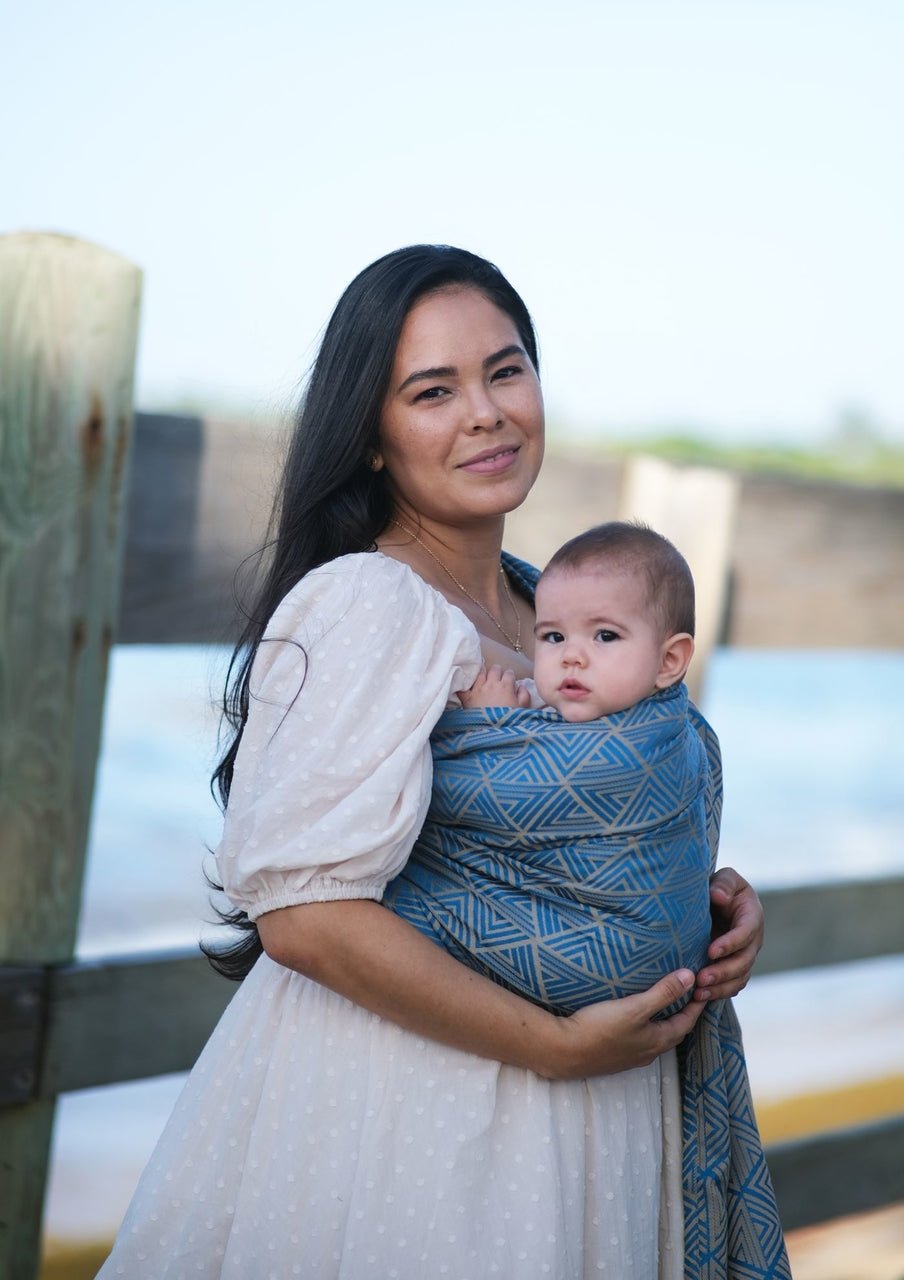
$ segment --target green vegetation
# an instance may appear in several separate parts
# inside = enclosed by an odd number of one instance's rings
[[[869,486],[904,488],[904,448],[866,436],[845,434],[821,446],[805,447],[798,444],[785,446],[778,444],[732,444],[707,440],[678,433],[607,442],[606,451],[620,455],[643,452],[675,462],[825,480]]]

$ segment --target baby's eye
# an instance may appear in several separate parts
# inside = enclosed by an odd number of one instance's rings
[[[564,642],[564,636],[559,631],[547,631],[540,634],[538,638],[544,643],[557,644]]]
[[[619,639],[617,633],[607,629],[600,629],[595,635],[595,639],[596,639],[604,643],[610,643]]]

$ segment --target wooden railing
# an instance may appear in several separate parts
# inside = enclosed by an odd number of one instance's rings
[[[233,990],[195,951],[78,962],[73,953],[107,660],[114,632],[123,642],[226,641],[236,632],[231,586],[234,567],[262,538],[278,434],[243,425],[138,415],[133,439],[130,399],[140,280],[135,267],[91,246],[53,236],[0,237],[0,600],[3,626],[0,671],[3,747],[0,805],[5,893],[0,903],[0,1275],[9,1280],[35,1280],[51,1127],[56,1097],[68,1091],[189,1069]],[[738,497],[732,561],[734,587],[721,638],[739,643],[904,645],[904,497],[902,493],[743,480]],[[881,881],[809,886],[764,894],[769,929],[759,974],[904,952],[904,876]],[[770,1148],[769,1156],[785,1227],[794,1227],[904,1199],[903,1115],[861,1129],[832,1132]],[[561,467],[554,459],[542,484],[553,515],[543,535],[520,513],[512,520],[512,550],[541,561],[563,537],[616,511],[618,479],[611,464],[580,464],[560,502]],[[129,518],[123,519],[131,448],[132,491]],[[126,547],[121,610],[118,602],[122,546]],[[801,587],[802,564],[815,591]],[[779,520],[793,535],[779,537]]]

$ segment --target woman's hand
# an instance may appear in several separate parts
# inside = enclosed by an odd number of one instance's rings
[[[694,995],[695,1002],[733,997],[747,985],[764,937],[764,914],[759,898],[747,881],[731,868],[721,868],[710,880],[710,896],[713,921],[713,939],[708,949],[708,957],[712,962],[699,971]]]
[[[416,1033],[484,1057],[526,1068],[552,1080],[614,1073],[643,1066],[679,1043],[691,1030],[705,1007],[692,1002],[674,1016],[654,1022],[653,1018],[688,994],[695,980],[691,970],[681,970],[661,980],[647,992],[589,1006],[570,1017],[558,1017],[471,970],[390,911],[371,900],[342,900],[281,908],[261,916],[258,922],[262,943],[273,960],[310,977],[365,1008]]]
[[[553,1046],[551,1059],[546,1069],[541,1065],[538,1073],[553,1079],[568,1079],[615,1073],[648,1065],[663,1053],[677,1046],[693,1028],[704,1008],[702,1003],[689,1003],[679,1012],[666,1019],[652,1021],[654,1017],[689,993],[694,983],[694,974],[689,970],[681,970],[667,976],[646,992],[585,1007],[569,1017],[556,1019],[559,1043]]]

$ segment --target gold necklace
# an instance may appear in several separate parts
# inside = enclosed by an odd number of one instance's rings
[[[508,584],[504,568],[500,563],[500,574],[505,595],[516,618],[517,625],[516,636],[512,637],[499,619],[456,578],[448,567],[414,531],[394,518],[389,521],[417,542],[448,576],[460,591],[476,605],[493,623],[504,637],[515,653],[522,652],[521,640],[522,626],[521,616],[513,600]]]

